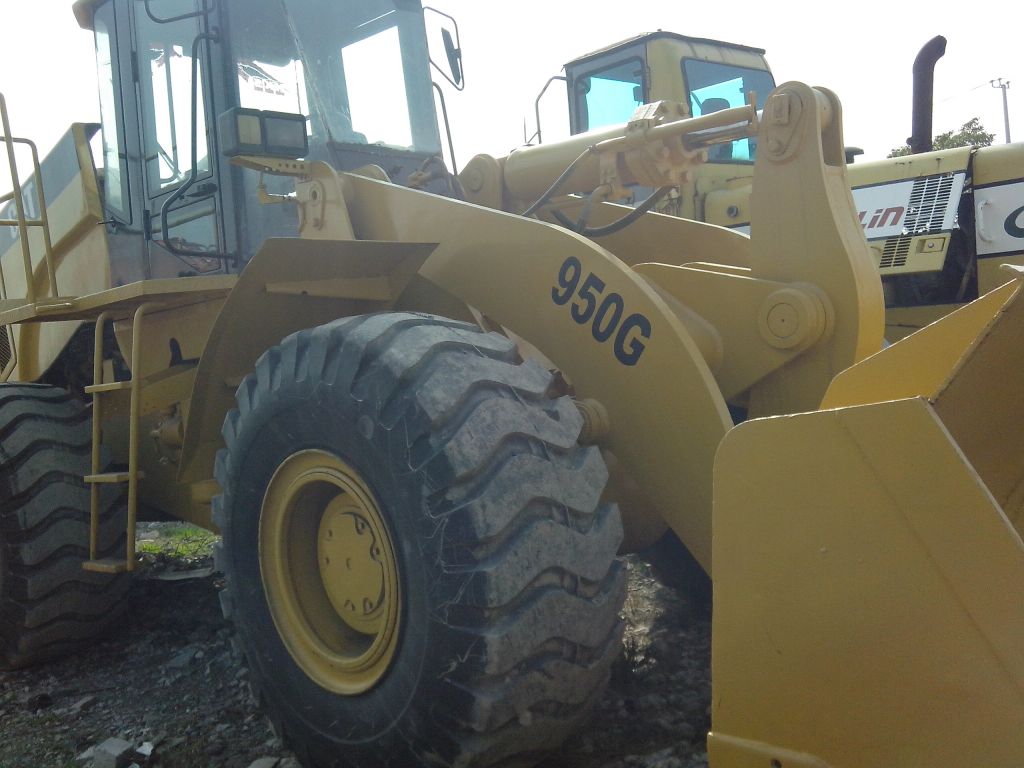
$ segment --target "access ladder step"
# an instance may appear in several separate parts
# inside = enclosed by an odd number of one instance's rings
[[[125,381],[118,381],[99,384],[89,385],[85,387],[85,393],[99,393],[120,391],[129,390],[132,384],[131,380]]]
[[[89,560],[82,563],[83,570],[91,572],[109,574],[115,574],[129,571],[131,569],[127,560],[123,560],[112,558],[97,560]]]
[[[130,482],[131,472],[114,472],[88,475],[84,477],[84,482],[92,484],[113,484]],[[138,471],[137,476],[140,480],[144,478],[144,472]]]

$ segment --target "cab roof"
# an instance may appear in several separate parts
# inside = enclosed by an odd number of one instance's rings
[[[567,67],[587,62],[592,59],[617,50],[662,39],[673,40],[688,43],[706,44],[763,55],[767,52],[764,49],[723,41],[706,38],[691,37],[661,30],[638,35],[609,45],[570,60],[565,66]]]

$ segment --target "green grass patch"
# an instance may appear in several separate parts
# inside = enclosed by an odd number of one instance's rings
[[[187,524],[181,524],[166,527],[150,532],[147,538],[138,542],[137,548],[139,552],[159,557],[192,560],[212,556],[213,548],[218,536],[202,528]]]

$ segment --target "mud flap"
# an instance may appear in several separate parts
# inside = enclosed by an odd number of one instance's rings
[[[1019,517],[1022,491],[1022,411],[1024,407],[1024,307],[1017,290],[985,324],[945,377],[933,377],[934,391],[921,396],[749,422],[728,433],[716,457],[714,492],[713,730],[708,739],[712,768],[760,766],[1021,766],[1024,756],[1024,545],[1013,521]]]

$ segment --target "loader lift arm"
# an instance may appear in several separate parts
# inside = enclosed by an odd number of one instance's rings
[[[564,229],[415,193],[361,177],[343,175],[341,192],[355,238],[439,244],[421,271],[425,277],[534,346],[570,380],[578,398],[598,400],[608,412],[610,427],[601,444],[621,461],[650,498],[654,511],[628,510],[625,519],[627,542],[636,547],[653,541],[668,523],[708,571],[711,564],[711,472],[716,448],[732,425],[726,401],[744,404],[755,415],[814,409],[834,375],[882,346],[882,296],[844,179],[839,105],[835,95],[790,82],[770,95],[760,141],[778,150],[764,152],[757,170],[769,178],[755,209],[764,230],[776,236],[753,241],[750,267],[711,264],[718,243],[724,253],[733,253],[734,233],[706,225],[653,215],[664,242],[685,242],[696,230],[709,251],[702,264],[655,263],[624,235],[616,253]],[[315,169],[312,183],[331,188]]]

